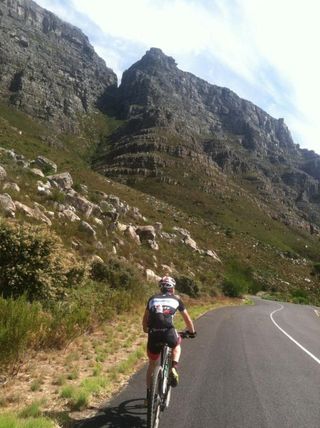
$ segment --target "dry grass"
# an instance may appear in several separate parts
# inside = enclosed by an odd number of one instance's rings
[[[89,335],[82,336],[77,339],[64,351],[40,352],[30,356],[29,361],[24,364],[17,375],[13,378],[2,388],[1,413],[12,412],[18,413],[24,408],[37,409],[38,413],[56,414],[73,411],[82,411],[81,416],[86,416],[92,413],[102,400],[106,400],[112,396],[125,385],[132,373],[146,361],[145,353],[146,337],[141,328],[141,318],[143,311],[143,306],[134,314],[123,314],[114,321],[106,324],[100,329]],[[206,301],[200,303],[187,298],[188,309],[193,318],[197,318],[208,310],[224,305],[239,304],[236,300]],[[97,357],[104,353],[103,361],[97,361]],[[177,328],[183,327],[177,317]],[[86,410],[89,404],[91,410]]]

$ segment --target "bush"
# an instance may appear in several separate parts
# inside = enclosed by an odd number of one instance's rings
[[[188,277],[184,276],[183,276],[176,279],[176,286],[177,290],[190,296],[191,297],[195,298],[199,296],[200,292],[199,286],[197,284],[194,280]]]
[[[24,294],[30,301],[37,300],[49,301],[59,299],[66,295],[67,289],[77,284],[82,280],[85,270],[83,266],[69,253],[65,249],[60,238],[52,232],[47,230],[46,228],[27,225],[22,226],[12,225],[0,222],[0,293],[4,297],[18,297]]]
[[[0,368],[4,368],[17,362],[29,347],[36,344],[41,338],[40,334],[42,327],[46,322],[45,317],[41,310],[41,305],[38,303],[29,303],[24,296],[15,300],[10,298],[6,299],[0,298]]]
[[[92,320],[92,315],[94,308],[88,303],[74,301],[76,302],[58,302],[51,307],[50,311],[47,331],[42,343],[43,347],[53,347],[61,349],[67,344],[85,332],[91,324]]]
[[[228,266],[227,272],[223,281],[222,286],[222,290],[225,295],[229,297],[241,297],[245,294],[249,292],[250,293],[255,294],[263,288],[261,282],[257,279],[255,274],[251,267],[244,265],[238,260],[232,260]]]
[[[318,262],[316,263],[314,263],[313,267],[313,271],[316,275],[320,275],[320,263]]]
[[[130,266],[117,260],[113,260],[111,259],[108,263],[94,262],[91,267],[91,276],[93,280],[100,282],[107,282],[111,288],[121,290],[135,290],[141,288],[141,280],[138,276],[137,272]]]
[[[297,288],[291,292],[292,299],[291,299],[293,303],[300,304],[308,304],[310,303],[308,293],[307,291],[299,288]]]
[[[66,197],[64,193],[58,189],[53,189],[50,196],[47,198],[49,199],[60,204],[63,204],[65,201]]]
[[[248,288],[246,284],[241,281],[237,280],[225,279],[224,280],[222,284],[222,290],[225,295],[229,297],[237,298],[238,297],[242,297],[243,295],[244,294],[248,292]]]

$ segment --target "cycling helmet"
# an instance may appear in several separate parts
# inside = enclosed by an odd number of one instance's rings
[[[176,282],[173,277],[167,276],[165,276],[161,278],[159,282],[159,286],[162,290],[169,291],[171,290],[172,291],[176,284]]]

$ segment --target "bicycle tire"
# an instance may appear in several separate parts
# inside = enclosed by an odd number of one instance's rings
[[[153,376],[150,392],[150,396],[148,401],[147,420],[147,428],[158,428],[159,424],[161,407],[161,397],[160,393],[162,378],[162,367],[160,366],[155,369]]]

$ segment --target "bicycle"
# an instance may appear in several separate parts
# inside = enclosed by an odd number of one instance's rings
[[[168,345],[164,343],[161,353],[160,361],[160,365],[156,367],[152,377],[152,380],[148,402],[147,415],[147,428],[158,428],[160,419],[160,413],[165,410],[169,406],[171,395],[170,373],[172,361],[172,349],[168,347]],[[191,334],[187,331],[178,332],[181,338],[189,338]]]

